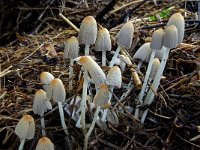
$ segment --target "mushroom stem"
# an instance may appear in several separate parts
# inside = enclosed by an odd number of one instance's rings
[[[84,77],[83,88],[82,93],[81,108],[81,127],[83,131],[86,129],[85,120],[86,102],[87,94],[88,80],[88,72],[86,68],[84,66]]]
[[[41,119],[40,117],[42,131],[42,136],[46,136],[45,127],[44,114],[42,117],[41,115]]]
[[[151,87],[153,90],[150,89],[148,92],[144,102],[144,104],[146,104],[150,105],[153,101],[155,95],[154,92],[156,92],[160,83],[160,80],[164,70],[168,57],[170,49],[168,48],[166,48],[163,54],[163,57],[158,70],[155,77],[153,82],[151,86]],[[148,108],[143,114],[141,119],[141,123],[144,123],[146,116],[148,112]]]
[[[100,111],[100,106],[98,106],[95,112],[93,120],[91,125],[88,131],[85,136],[84,143],[84,150],[87,150],[88,143],[88,139],[90,135],[91,134],[93,129],[94,129],[95,124],[98,118],[98,115]]]
[[[144,102],[142,101],[145,91],[148,81],[151,69],[153,64],[153,60],[155,56],[155,50],[152,50],[152,51],[148,65],[146,73],[142,87],[141,91],[138,96],[139,104],[138,105],[140,105]],[[139,112],[139,107],[137,106],[135,112],[135,117],[138,118]]]
[[[115,61],[116,60],[121,48],[121,46],[118,46],[118,47],[113,57],[112,58],[111,62],[110,63],[109,67],[112,67],[114,65]]]
[[[88,56],[89,54],[89,46],[91,45],[85,44],[85,56]]]
[[[139,60],[138,65],[137,63],[137,68],[140,69],[143,63],[143,60]]]
[[[18,150],[23,150],[24,145],[25,141],[25,139],[21,139],[20,144]]]
[[[102,51],[102,66],[106,66],[106,51]]]
[[[62,102],[57,102],[58,104],[59,112],[61,120],[61,124],[64,130],[64,131],[68,137],[68,131],[67,127],[65,123],[64,114],[62,104]]]
[[[72,84],[73,80],[72,81],[73,73],[73,67],[74,59],[70,58],[70,62],[69,71],[69,80],[70,78],[69,85],[69,89],[71,92],[72,88]]]

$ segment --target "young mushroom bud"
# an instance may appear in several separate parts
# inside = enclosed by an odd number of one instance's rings
[[[54,145],[49,138],[45,137],[41,137],[43,138],[40,138],[38,142],[35,150],[54,150]]]
[[[102,51],[102,66],[106,66],[106,51],[110,51],[111,50],[111,46],[112,46],[109,32],[106,28],[100,27],[99,31],[98,32],[97,39],[95,45],[96,52],[97,51]]]
[[[49,85],[52,79],[53,81],[54,77],[51,73],[47,72],[42,72],[40,75],[40,80],[43,85],[43,88],[46,92],[47,90]]]
[[[118,33],[116,37],[116,41],[118,45],[118,47],[110,63],[109,67],[112,67],[113,66],[118,54],[119,54],[121,48],[124,48],[129,49],[131,46],[133,37],[134,29],[132,22],[128,22],[124,24],[121,29]]]
[[[88,16],[84,18],[81,24],[79,34],[78,33],[79,44],[84,44],[85,46],[85,55],[89,55],[89,46],[95,43],[97,36],[97,25],[96,21],[93,16]]]
[[[14,133],[15,131],[15,134],[19,137],[21,141],[20,143],[19,150],[22,150],[26,139],[33,139],[33,138],[35,134],[35,122],[32,116],[28,115],[24,115],[19,121],[16,127]]]

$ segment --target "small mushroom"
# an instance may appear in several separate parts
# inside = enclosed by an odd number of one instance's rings
[[[116,37],[116,42],[117,40],[118,47],[110,63],[109,67],[112,67],[114,64],[117,57],[119,53],[121,48],[125,48],[129,49],[131,46],[133,37],[134,29],[132,22],[128,22],[124,24],[121,29],[118,33]]]
[[[74,80],[70,79],[73,77],[73,68],[74,58],[78,57],[79,51],[79,43],[76,37],[72,36],[73,37],[69,38],[65,44],[64,53],[64,59],[68,58],[70,59],[69,74],[69,80],[70,78],[69,87],[70,92],[72,89],[72,81]]]
[[[98,116],[99,113],[101,108],[103,109],[107,109],[111,106],[110,99],[109,101],[110,97],[110,96],[109,92],[110,93],[107,86],[104,84],[102,84],[99,89],[94,98],[94,102],[96,109],[92,123],[88,131],[85,136],[84,143],[84,150],[87,150],[88,140],[89,137],[92,132],[93,129],[97,120]]]
[[[40,120],[41,120],[42,135],[45,136],[46,136],[45,130],[45,126],[44,115],[43,117],[45,111],[46,112],[47,110],[51,110],[52,108],[52,106],[50,102],[47,98],[47,95],[45,91],[41,89],[39,90],[35,93],[35,95],[33,105],[33,110],[34,114],[37,114],[41,116]]]
[[[109,32],[106,28],[100,27],[100,28],[97,35],[97,39],[95,45],[95,50],[98,51],[102,51],[102,66],[106,66],[106,51],[110,51],[111,49],[111,41]]]
[[[45,137],[41,137],[43,138],[40,138],[38,142],[35,150],[54,150],[54,145],[49,138]]]
[[[85,55],[89,55],[89,46],[95,43],[97,36],[97,25],[96,21],[93,16],[88,16],[84,18],[81,24],[79,34],[78,33],[79,44],[84,44],[85,46]]]
[[[43,88],[46,92],[50,83],[54,78],[54,77],[51,73],[47,72],[42,72],[40,75],[40,80],[43,85]]]
[[[33,139],[33,138],[35,134],[35,122],[32,116],[28,115],[24,115],[19,121],[16,127],[14,133],[15,131],[15,133],[20,139],[21,140],[20,145],[18,149],[18,150],[22,150],[26,139]]]

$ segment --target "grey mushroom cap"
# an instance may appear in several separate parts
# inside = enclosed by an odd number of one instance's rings
[[[93,16],[88,16],[84,18],[81,24],[80,29],[78,36],[79,44],[82,44],[91,45],[95,43],[97,36],[97,25],[96,21]]]
[[[108,71],[107,80],[107,84],[114,87],[120,88],[122,83],[122,77],[120,68],[118,66],[114,66]]]
[[[33,138],[35,134],[35,122],[32,116],[28,115],[24,115],[19,121],[15,129],[15,134],[21,139],[33,139]]]
[[[150,47],[150,43],[148,42],[149,43],[145,43],[137,50],[138,51],[134,54],[133,59],[139,59],[146,62],[149,62],[150,57],[152,50]]]
[[[129,49],[131,46],[133,37],[134,29],[132,22],[128,22],[124,24],[121,29],[118,33],[116,37],[117,44],[121,47]]]
[[[50,83],[54,78],[54,77],[51,73],[47,72],[45,72],[45,71],[41,73],[40,76],[40,80],[43,85],[43,88],[46,92],[47,90],[47,89]]]
[[[179,13],[176,13],[172,15],[169,20],[167,24],[167,26],[174,25],[175,25],[178,31],[178,44],[181,44],[183,40],[184,36],[185,26],[185,21],[183,16]]]
[[[44,113],[45,112],[48,110],[51,110],[52,108],[52,106],[50,102],[47,98],[47,95],[45,91],[41,89],[39,90],[35,93],[35,95],[33,105],[33,111],[34,113],[40,115],[41,117]]]
[[[66,98],[66,93],[63,83],[60,79],[56,78],[57,79],[53,79],[50,84],[47,91],[47,97],[50,101],[51,97],[55,102],[64,102]]]
[[[166,30],[165,28],[164,38],[163,45],[168,48],[170,49],[175,48],[178,44],[178,31],[176,27],[177,26],[171,25],[169,26],[167,26]]]
[[[164,33],[163,29],[159,29],[155,31],[152,36],[152,40],[150,44],[151,49],[156,50],[161,50],[163,45],[163,39]]]
[[[97,39],[95,45],[95,50],[98,51],[110,51],[111,49],[111,41],[109,31],[105,28],[101,27],[98,32],[97,37]]]
[[[64,53],[64,58],[73,58],[73,59],[77,57],[78,57],[79,53],[79,43],[76,37],[72,36],[73,37],[69,38],[65,44]]]
[[[153,61],[152,67],[150,72],[150,76],[148,76],[152,79],[154,79],[156,75],[158,68],[159,70],[160,62],[158,58],[154,58]]]
[[[37,150],[54,150],[54,145],[49,138],[45,137],[44,137],[40,138],[40,139],[37,144],[36,149]]]

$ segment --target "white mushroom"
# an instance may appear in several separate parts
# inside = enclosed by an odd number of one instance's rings
[[[40,138],[38,142],[35,150],[54,150],[54,145],[49,138],[45,137],[41,137],[43,138]]]
[[[50,83],[54,78],[54,77],[51,73],[47,72],[42,72],[40,75],[40,80],[43,85],[43,88],[46,92]]]

